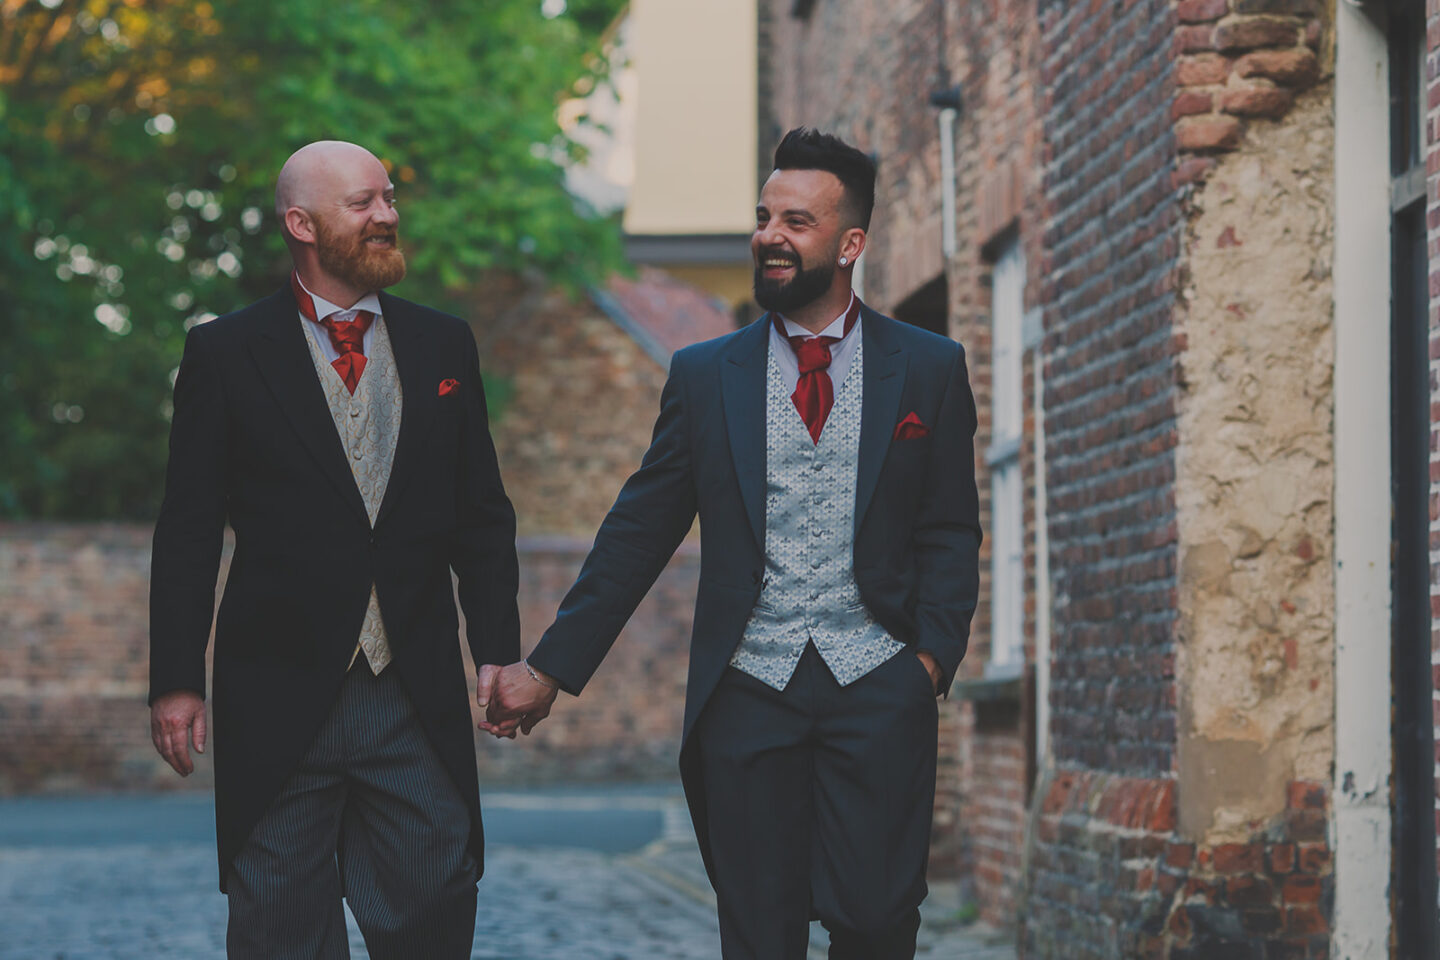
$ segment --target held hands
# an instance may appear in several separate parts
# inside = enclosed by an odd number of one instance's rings
[[[207,734],[205,703],[200,694],[187,690],[180,690],[161,695],[151,706],[151,722],[152,740],[158,752],[173,769],[184,778],[194,771],[194,764],[189,752],[192,744],[197,753],[204,754]]]
[[[504,667],[488,664],[480,667],[477,684],[477,702],[486,712],[485,718],[477,724],[478,728],[495,736],[513,739],[518,732],[528,735],[535,726],[548,715],[558,692],[558,684],[546,675],[527,667],[523,660]]]

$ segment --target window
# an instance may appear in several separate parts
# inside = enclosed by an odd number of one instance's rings
[[[1023,480],[1019,466],[1023,423],[1022,384],[1022,332],[1024,317],[1025,261],[1017,238],[1011,237],[1000,249],[992,274],[992,381],[991,444],[986,456],[991,475],[991,656],[985,670],[987,678],[1015,677],[1021,673],[1024,661],[1024,555]]]
[[[1425,167],[1425,4],[1415,0],[1395,0],[1387,5],[1389,41],[1392,275],[1391,325],[1392,541],[1392,680],[1394,691],[1395,818],[1393,822],[1396,942],[1400,956],[1436,956],[1440,943],[1437,914],[1434,675],[1431,650],[1430,481],[1431,408]]]
[[[919,288],[894,308],[894,318],[943,336],[949,336],[949,324],[948,281],[943,272]]]

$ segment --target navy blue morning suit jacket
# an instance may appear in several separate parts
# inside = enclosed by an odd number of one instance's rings
[[[770,318],[768,314],[735,333],[681,350],[674,356],[650,447],[600,527],[593,547],[551,626],[528,659],[569,692],[578,695],[699,514],[702,570],[694,614],[680,768],[708,866],[704,802],[690,737],[697,719],[728,664],[758,596],[765,565],[766,387]],[[897,639],[936,656],[947,689],[965,652],[978,592],[979,523],[973,447],[976,413],[961,345],[951,340],[862,308],[864,386],[855,511],[854,576],[870,613]],[[893,440],[896,425],[913,411],[929,429],[927,437]]]
[[[402,421],[387,489],[373,530],[313,364],[289,285],[271,297],[190,331],[176,383],[166,492],[154,536],[151,593],[150,701],[173,690],[206,691],[206,646],[215,616],[213,695],[217,830],[222,891],[231,862],[310,744],[335,702],[358,638],[373,583],[377,592],[395,669],[429,739],[471,811],[471,853],[483,865],[483,844],[469,690],[457,638],[454,573],[474,663],[511,663],[520,657],[514,512],[502,486],[490,433],[474,338],[464,321],[382,292],[379,296],[403,392]],[[217,617],[214,596],[226,522],[235,533],[235,549]],[[454,379],[456,388],[441,397],[440,383]]]

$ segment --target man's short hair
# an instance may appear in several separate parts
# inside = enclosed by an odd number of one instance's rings
[[[869,156],[835,136],[822,133],[812,128],[799,127],[789,131],[775,149],[774,170],[807,169],[823,170],[833,174],[842,182],[844,190],[842,214],[846,221],[846,227],[856,226],[868,231],[874,205],[876,165]]]

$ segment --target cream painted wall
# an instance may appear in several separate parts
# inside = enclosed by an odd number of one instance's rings
[[[1391,956],[1391,798],[1390,527],[1391,521],[1388,338],[1377,335],[1390,311],[1388,52],[1384,31],[1352,2],[1336,3],[1336,98],[1334,302],[1335,354],[1335,580],[1336,610],[1334,783],[1332,837],[1335,877],[1332,957],[1336,960],[1385,960]]]
[[[730,234],[751,232],[756,199],[757,103],[757,39],[756,0],[631,0],[629,43],[637,78],[634,174],[623,223],[625,232],[632,235],[679,234]]]

